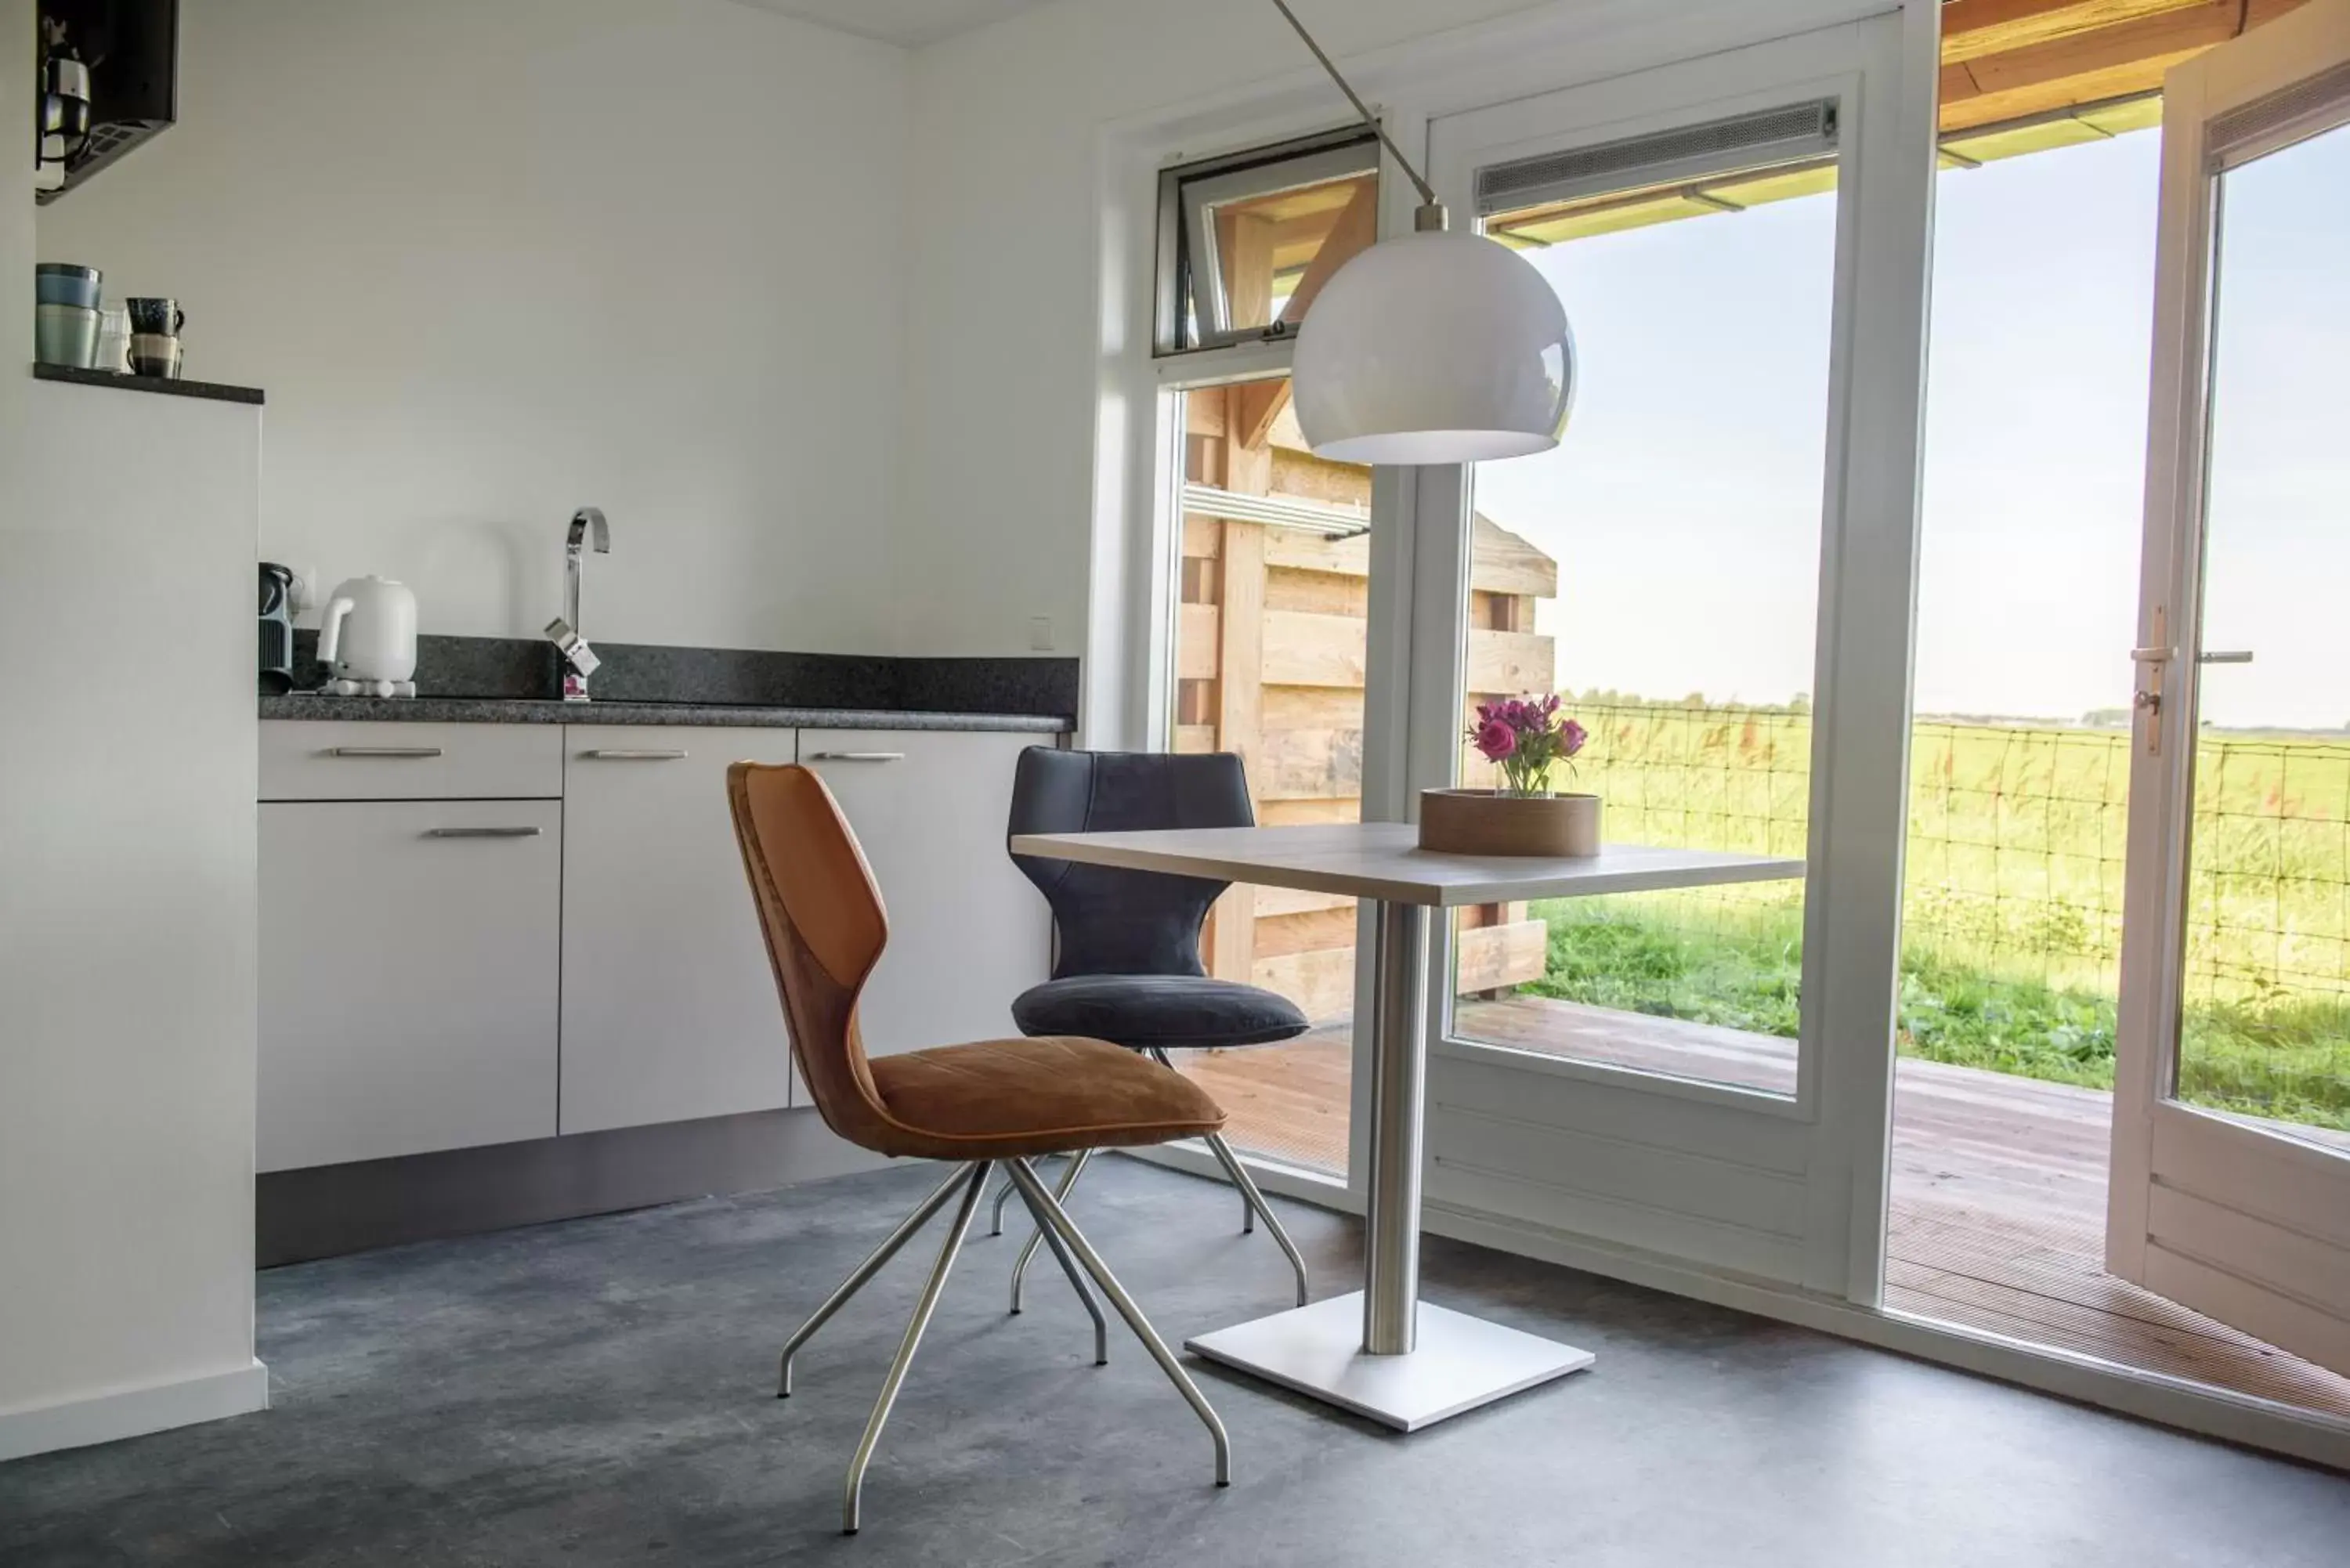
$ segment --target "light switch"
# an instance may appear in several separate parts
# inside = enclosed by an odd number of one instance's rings
[[[1031,649],[1037,651],[1050,651],[1054,646],[1052,623],[1049,616],[1032,617],[1029,623]]]

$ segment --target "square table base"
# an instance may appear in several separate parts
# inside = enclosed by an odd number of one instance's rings
[[[1189,1339],[1186,1349],[1408,1432],[1592,1366],[1592,1353],[1422,1302],[1418,1307],[1416,1349],[1406,1355],[1371,1355],[1362,1352],[1363,1293],[1357,1292]]]

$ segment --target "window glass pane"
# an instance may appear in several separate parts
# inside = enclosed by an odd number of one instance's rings
[[[2350,225],[2341,196],[2350,189],[2350,126],[2305,140],[2220,177],[2208,514],[2193,807],[2186,883],[2184,996],[2175,1092],[2179,1099],[2320,1142],[2350,1146],[2350,623],[2341,612],[2341,587],[2350,570],[2350,456],[2342,441],[2342,368],[2350,353]]]
[[[1161,265],[1173,270],[1163,287],[1159,348],[1163,352],[1216,346],[1302,323],[1315,296],[1338,266],[1376,239],[1378,216],[1378,151],[1376,142],[1362,136],[1293,152],[1223,161],[1164,174],[1161,219],[1173,243],[1163,248]]]
[[[1171,733],[1178,752],[1236,752],[1246,766],[1256,820],[1264,825],[1358,821],[1369,563],[1369,467],[1318,460],[1304,450],[1284,379],[1181,393],[1184,461]],[[1357,907],[1353,899],[1237,885],[1216,905],[1202,950],[1211,974],[1266,987],[1295,1001],[1314,1025],[1308,1034],[1283,1044],[1190,1053],[1178,1060],[1232,1113],[1227,1136],[1241,1151],[1341,1176],[1347,1168]]]
[[[1490,215],[1487,230],[1519,244],[1559,295],[1576,330],[1580,383],[1575,421],[1556,451],[1475,471],[1464,727],[1481,702],[1555,693],[1588,739],[1553,785],[1601,795],[1609,841],[1805,856],[1837,199],[1832,160],[1751,167]],[[1804,905],[1801,882],[1500,905],[1458,918],[1455,1037],[1785,1095],[1795,1089]],[[1461,784],[1487,788],[1506,782],[1473,744],[1463,744]]]

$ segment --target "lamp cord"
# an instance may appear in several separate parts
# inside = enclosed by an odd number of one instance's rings
[[[1440,206],[1435,191],[1393,140],[1383,125],[1304,26],[1285,0],[1271,0],[1378,138],[1409,176],[1427,207]]]

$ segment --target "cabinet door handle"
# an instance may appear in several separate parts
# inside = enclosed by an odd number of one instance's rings
[[[813,753],[810,760],[858,763],[886,763],[904,760],[906,753],[899,752],[868,751],[823,751]]]
[[[438,827],[425,830],[423,836],[429,838],[452,839],[515,838],[534,837],[541,836],[544,830],[539,826],[469,826]]]
[[[586,759],[615,761],[664,761],[685,760],[689,753],[683,749],[593,749],[581,753]]]
[[[435,745],[421,746],[336,746],[328,754],[340,758],[385,759],[428,759],[444,756],[444,748]]]

